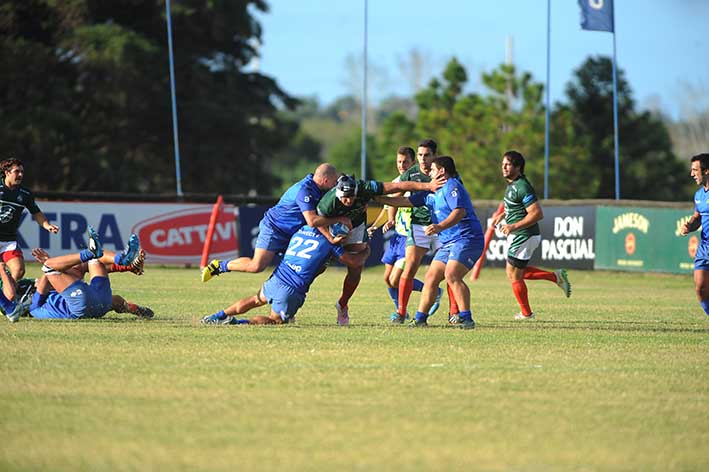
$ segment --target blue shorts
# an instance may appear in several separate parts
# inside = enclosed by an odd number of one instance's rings
[[[262,219],[259,225],[259,233],[256,241],[255,248],[276,252],[282,252],[286,250],[290,241],[291,235],[287,235],[277,229],[272,227],[269,223]]]
[[[37,293],[34,294],[30,312],[33,318],[63,318],[67,319],[90,318],[100,318],[112,309],[112,291],[108,277],[94,276],[89,284],[82,280],[78,280],[70,285],[60,294],[56,292],[50,292],[46,300],[42,305],[37,306],[41,296]]]
[[[381,259],[382,264],[394,265],[396,261],[405,257],[406,244],[407,240],[406,236],[399,235],[397,232],[389,240],[389,244]]]
[[[435,255],[433,260],[442,262],[445,264],[450,260],[454,260],[464,265],[469,269],[473,267],[482,254],[484,246],[484,242],[482,238],[477,239],[463,239],[446,244],[441,247]]]
[[[268,302],[271,306],[273,312],[277,313],[286,324],[293,318],[298,310],[303,304],[305,300],[305,295],[295,290],[291,287],[284,283],[277,277],[271,277],[263,284],[263,292]]]
[[[706,241],[701,241],[697,249],[695,256],[694,266],[695,270],[700,270],[709,271],[709,245]]]

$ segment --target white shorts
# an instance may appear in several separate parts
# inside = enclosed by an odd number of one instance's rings
[[[430,250],[437,250],[442,247],[437,234],[425,235],[425,225],[412,224],[407,240],[407,246],[414,246]]]
[[[508,237],[507,241],[509,245],[508,256],[520,260],[526,261],[530,260],[541,241],[541,235],[527,236],[521,236],[510,234]]]

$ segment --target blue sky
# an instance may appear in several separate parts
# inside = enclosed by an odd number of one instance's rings
[[[469,76],[468,91],[483,91],[479,77],[505,61],[507,38],[512,37],[513,61],[520,70],[530,71],[538,83],[546,81],[546,44],[547,2],[543,0],[368,0],[369,99],[375,102],[389,95],[411,95],[413,86],[399,65],[415,50],[425,57],[424,85],[431,76],[440,76],[445,63],[454,56],[465,66]],[[693,108],[709,108],[709,0],[615,0],[617,65],[624,70],[638,104],[642,107],[659,107],[675,118],[685,116]],[[297,96],[317,96],[322,105],[350,92],[361,92],[361,69],[348,67],[347,58],[362,61],[364,0],[267,0],[271,12],[256,15],[264,30],[259,67],[262,72],[275,78],[286,91]],[[550,89],[552,102],[562,100],[564,88],[576,68],[590,55],[613,55],[613,36],[609,33],[580,30],[580,9],[575,0],[551,0],[551,60]],[[690,97],[686,90],[694,90],[700,97]]]

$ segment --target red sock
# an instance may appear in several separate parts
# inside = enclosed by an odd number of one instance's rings
[[[516,298],[521,309],[521,313],[526,316],[529,316],[532,312],[531,308],[529,304],[528,296],[527,287],[524,280],[520,280],[512,282],[512,286],[513,292]]]
[[[400,315],[405,316],[407,311],[407,307],[410,296],[413,290],[413,279],[408,279],[401,276],[399,284],[399,304],[397,312]]]
[[[357,288],[359,284],[359,280],[353,281],[349,277],[345,277],[343,284],[342,294],[338,302],[341,307],[344,308],[348,306],[348,302],[354,293]]]
[[[112,263],[109,268],[109,272],[124,272],[129,271],[133,268],[132,267],[127,265],[120,265],[113,263]]]
[[[532,266],[528,266],[524,272],[524,279],[535,280],[547,280],[556,283],[557,279],[554,272],[546,271]]]
[[[450,285],[447,285],[447,290],[449,298],[449,313],[450,315],[454,315],[459,313],[459,309],[456,302],[454,294]]]

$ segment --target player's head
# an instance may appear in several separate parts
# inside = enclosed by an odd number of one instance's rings
[[[522,154],[514,150],[509,150],[503,155],[502,164],[502,174],[505,179],[514,180],[521,175],[524,174],[525,160]]]
[[[431,164],[437,153],[437,145],[435,141],[431,139],[425,139],[419,142],[417,150],[417,155],[418,163],[421,169],[424,173],[428,175],[431,169]]]
[[[709,178],[709,153],[703,153],[695,155],[691,159],[691,170],[690,175],[694,178],[697,185],[701,185],[706,184]]]
[[[313,179],[320,189],[324,191],[328,191],[335,186],[338,178],[337,170],[334,166],[328,163],[323,163],[318,166],[314,172]]]
[[[345,174],[342,174],[337,181],[336,188],[336,196],[345,206],[349,207],[353,205],[357,194],[358,184],[356,180],[353,176],[349,176]]]
[[[416,159],[414,150],[410,147],[402,146],[397,149],[396,163],[399,174],[402,174],[412,166],[414,165]]]
[[[445,175],[450,178],[451,177],[457,177],[458,175],[456,168],[455,163],[452,157],[448,156],[440,156],[433,159],[432,166],[431,177],[434,178],[440,175]]]
[[[18,185],[22,182],[24,174],[24,165],[19,159],[13,158],[8,158],[0,161],[0,171],[2,171],[3,177],[3,181],[5,185],[12,186]]]

